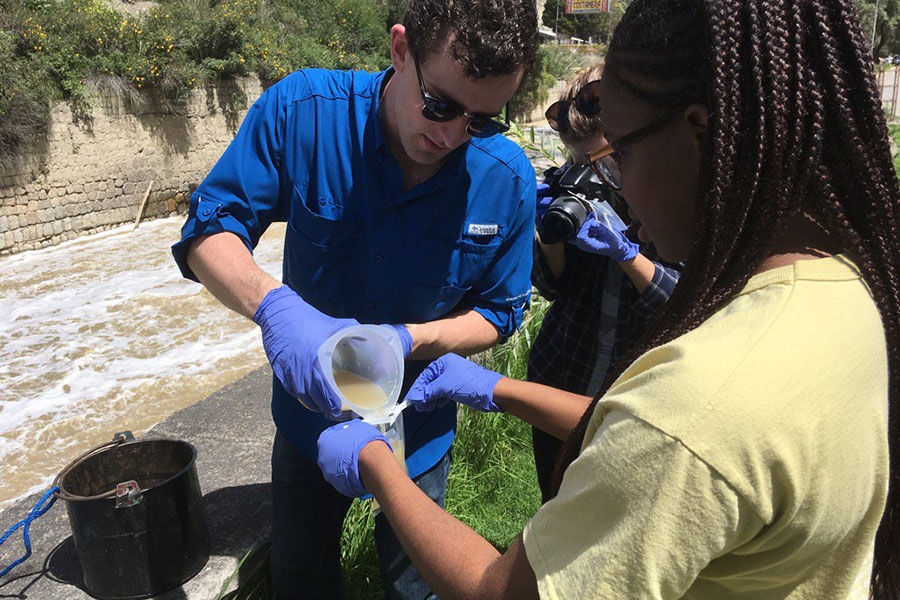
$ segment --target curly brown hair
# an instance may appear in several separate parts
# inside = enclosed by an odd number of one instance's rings
[[[870,595],[881,600],[900,600],[900,277],[900,190],[891,159],[886,124],[875,79],[870,49],[861,31],[853,0],[635,0],[617,27],[606,60],[605,76],[611,76],[637,97],[664,111],[698,102],[708,107],[711,118],[703,147],[696,239],[675,293],[628,356],[617,365],[564,448],[556,475],[557,487],[563,471],[578,454],[593,406],[632,359],[699,326],[739,292],[793,219],[805,214],[838,241],[859,267],[880,312],[888,347],[890,479],[887,504],[877,535]]]
[[[538,45],[538,22],[535,0],[410,0],[402,22],[406,30],[412,53],[424,62],[429,55],[442,49],[449,41],[451,54],[462,66],[467,76],[477,79],[489,76],[506,75],[522,70],[528,74],[534,62]]]

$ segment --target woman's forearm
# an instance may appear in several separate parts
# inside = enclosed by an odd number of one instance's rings
[[[445,600],[537,599],[538,595],[535,575],[529,564],[520,537],[503,556],[487,541],[470,528],[450,515],[428,497],[407,477],[386,445],[381,443],[369,443],[359,454],[360,479],[368,491],[375,497],[398,539],[421,575],[439,597]]]
[[[493,401],[498,407],[555,437],[562,440],[566,440],[590,404],[592,397],[579,395],[536,383],[521,381],[504,377],[498,381],[493,391]]]
[[[544,260],[552,275],[557,280],[561,278],[565,270],[565,254],[564,243],[559,243],[549,244],[539,243],[539,247]]]

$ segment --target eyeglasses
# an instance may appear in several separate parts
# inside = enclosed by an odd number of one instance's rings
[[[467,133],[472,137],[485,138],[505,132],[509,129],[509,108],[508,103],[505,109],[505,123],[498,120],[492,115],[477,113],[469,113],[456,102],[442,100],[433,96],[426,91],[418,60],[414,54],[413,58],[423,103],[422,114],[426,119],[436,122],[448,122],[464,115],[468,120],[466,128]]]
[[[617,191],[621,189],[621,158],[619,154],[626,145],[633,143],[659,129],[682,114],[684,109],[680,108],[676,111],[664,114],[663,116],[640,128],[627,134],[620,136],[597,149],[585,155],[587,161],[599,177],[612,188]]]
[[[583,115],[587,117],[593,117],[599,114],[599,91],[600,79],[586,83],[570,100],[561,100],[554,103],[545,111],[545,116],[551,128],[564,134],[569,129],[569,121],[568,117],[569,107],[573,105]]]

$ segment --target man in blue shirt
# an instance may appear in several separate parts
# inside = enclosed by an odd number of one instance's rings
[[[391,68],[380,74],[303,69],[269,88],[250,110],[233,142],[191,198],[189,218],[173,251],[184,276],[201,281],[224,305],[253,319],[261,327],[264,346],[274,372],[272,406],[277,432],[273,450],[272,578],[280,595],[289,598],[341,598],[344,594],[340,566],[339,534],[350,503],[324,480],[316,464],[318,435],[341,410],[324,381],[315,355],[320,344],[338,330],[358,322],[391,325],[401,337],[407,358],[404,392],[429,360],[450,351],[465,355],[487,349],[519,327],[529,296],[535,189],[535,175],[522,150],[499,134],[509,126],[499,116],[534,60],[537,23],[534,0],[505,0],[489,3],[472,0],[411,0],[402,23],[391,28]],[[455,425],[455,404],[428,413],[404,412],[409,475],[437,502],[442,504]],[[376,541],[386,593],[389,598],[422,598],[431,593],[412,566],[383,516],[377,518]],[[287,220],[282,285],[258,268],[251,253],[268,224]]]

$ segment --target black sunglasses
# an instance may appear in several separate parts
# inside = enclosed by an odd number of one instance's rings
[[[414,54],[413,58],[423,103],[422,114],[426,119],[436,122],[448,122],[462,116],[467,118],[466,132],[472,137],[485,138],[505,132],[509,129],[509,108],[508,103],[504,111],[505,122],[498,121],[494,115],[490,115],[475,113],[468,113],[456,102],[442,100],[433,96],[426,91],[418,60]]]
[[[545,111],[545,116],[551,128],[562,133],[566,132],[569,128],[569,122],[568,115],[570,106],[574,106],[581,114],[587,117],[593,117],[600,113],[599,98],[599,90],[600,80],[594,80],[582,86],[576,94],[569,100],[561,100],[554,103]]]
[[[686,108],[679,108],[678,110],[666,113],[646,125],[606,143],[598,149],[586,154],[585,158],[599,177],[614,190],[621,191],[621,167],[618,153],[627,145],[635,142],[651,134],[666,125],[684,112]]]

